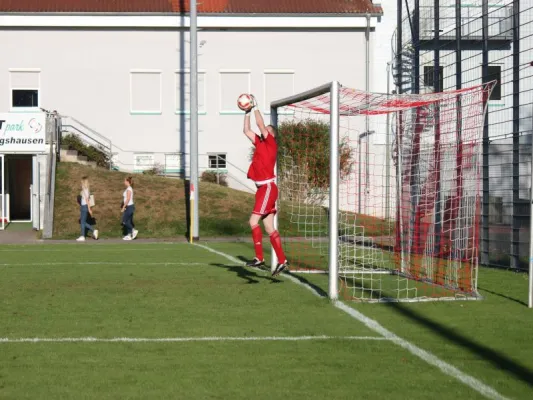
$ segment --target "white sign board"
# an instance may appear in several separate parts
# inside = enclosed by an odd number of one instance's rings
[[[35,153],[40,153],[45,152],[46,121],[46,117],[44,113],[0,113],[0,153],[18,152]]]
[[[170,173],[176,172],[180,172],[181,170],[181,155],[178,153],[174,154],[165,154],[165,172]]]
[[[141,172],[153,168],[155,164],[154,158],[154,154],[149,153],[145,153],[141,154],[137,153],[138,154],[134,154],[134,171],[137,172]]]

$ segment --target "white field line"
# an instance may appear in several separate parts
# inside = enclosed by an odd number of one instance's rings
[[[117,251],[124,252],[141,251],[145,252],[150,251],[168,251],[175,250],[177,249],[169,247],[161,248],[136,248],[128,246],[126,247],[123,245],[121,248],[102,245],[92,245],[83,247],[83,244],[79,244],[75,251],[78,252],[82,249],[89,251],[94,252],[94,250]],[[71,253],[75,250],[73,248],[67,249],[37,249],[20,248],[16,249],[0,249],[0,253],[3,252],[25,252],[23,253],[32,252],[52,252],[67,253]]]
[[[132,338],[126,337],[104,338],[89,337],[53,338],[0,338],[0,344],[19,343],[78,343],[82,342],[93,343],[102,343],[131,342],[135,343],[180,342],[232,342],[265,341],[325,341],[329,340],[350,341],[387,341],[387,338],[375,336],[332,336],[320,335],[318,336],[275,336],[253,337],[182,337],[156,338]]]
[[[293,270],[289,272],[293,274],[328,274],[328,271],[322,270]]]
[[[475,378],[461,371],[452,365],[440,359],[428,351],[424,350],[391,332],[385,328],[375,320],[368,317],[343,303],[339,301],[335,301],[334,306],[346,313],[386,339],[394,343],[408,351],[425,362],[437,368],[445,374],[454,378],[489,399],[496,400],[509,400],[494,389]],[[313,292],[317,297],[323,297],[315,289],[308,285],[285,273],[284,276]],[[233,257],[227,254],[212,249],[206,246],[197,245],[213,253],[220,255],[233,262],[238,261]]]
[[[125,265],[129,266],[133,265],[154,266],[187,266],[210,265],[207,263],[199,263],[195,262],[191,263],[183,262],[44,262],[40,263],[0,263],[0,267],[5,266],[10,266],[8,267],[17,266],[58,266],[65,265],[80,266],[103,265]]]
[[[238,265],[244,266],[245,264],[244,262],[232,256],[222,252],[215,250],[210,247],[204,245],[198,244],[194,245],[204,249],[210,252],[221,256]],[[322,297],[315,289],[310,286],[303,283],[299,280],[293,276],[289,274],[282,275],[297,284],[309,290],[313,294],[318,297]],[[259,271],[265,272],[264,270],[253,268]]]
[[[225,258],[232,262],[238,264],[238,265],[242,265],[246,264],[242,261],[230,255],[218,251],[207,246],[195,243],[194,246],[202,248],[212,253],[216,254]]]
[[[102,239],[97,242],[87,239],[87,241],[98,247],[108,247],[117,246],[123,247],[124,245],[131,246],[162,246],[185,245],[191,244],[189,242],[183,241],[150,241],[146,242],[140,241],[135,241],[132,243],[124,244],[126,243],[118,241],[116,242],[108,242],[104,239]],[[25,248],[40,247],[63,247],[67,246],[76,247],[82,246],[88,242],[80,243],[75,241],[75,240],[59,242],[54,242],[50,243],[45,240],[41,240],[33,243],[27,243],[23,244],[11,243],[0,244],[3,247]]]

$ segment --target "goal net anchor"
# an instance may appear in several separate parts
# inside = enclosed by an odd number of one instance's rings
[[[494,83],[449,92],[409,95],[391,95],[370,93],[343,87],[337,81],[271,103],[271,122],[278,130],[278,160],[276,173],[280,196],[279,212],[288,223],[278,226],[278,215],[274,222],[284,238],[292,272],[328,271],[328,296],[336,300],[341,293],[344,298],[368,302],[479,299],[477,287],[479,245],[482,131],[487,99]],[[392,149],[379,143],[386,132],[393,132]],[[386,169],[388,153],[397,171]],[[397,182],[387,187],[385,182]],[[273,267],[277,261],[273,253]]]

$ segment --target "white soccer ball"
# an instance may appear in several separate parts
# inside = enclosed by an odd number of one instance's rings
[[[238,98],[237,103],[238,107],[243,111],[249,111],[252,107],[252,99],[250,95],[248,94],[241,94]]]

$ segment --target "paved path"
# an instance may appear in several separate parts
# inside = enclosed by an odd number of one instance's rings
[[[55,244],[76,243],[75,238],[68,240],[46,240],[38,239],[37,232],[33,231],[10,231],[9,229],[5,231],[0,231],[0,245],[5,244]],[[218,242],[223,243],[233,243],[238,242],[251,243],[251,237],[208,237],[204,238],[200,238],[200,243],[214,243]],[[133,242],[146,244],[153,243],[184,243],[188,240],[182,236],[177,236],[172,238],[138,238]],[[373,239],[373,243],[378,247],[388,250],[392,250],[393,241],[393,237],[377,237]],[[105,238],[97,241],[87,238],[83,245],[113,244],[124,243],[121,238]],[[328,238],[316,238],[294,237],[284,238],[284,241],[291,242],[327,242]]]
[[[0,245],[5,244],[55,244],[76,243],[75,238],[71,240],[47,240],[39,239],[36,232],[32,231],[26,232],[11,232],[8,230],[4,231],[0,231]],[[146,244],[153,243],[183,243],[188,241],[184,238],[178,237],[172,238],[150,238],[146,239],[142,238],[137,239],[133,242]],[[248,242],[252,240],[249,238],[229,237],[227,238],[209,238],[201,239],[201,242]],[[120,238],[93,240],[89,238],[82,245],[114,244],[123,243],[125,242]]]
[[[25,230],[23,231],[6,229],[8,230],[0,231],[0,244],[21,244],[36,243],[40,241],[37,238],[37,232],[30,230]]]

